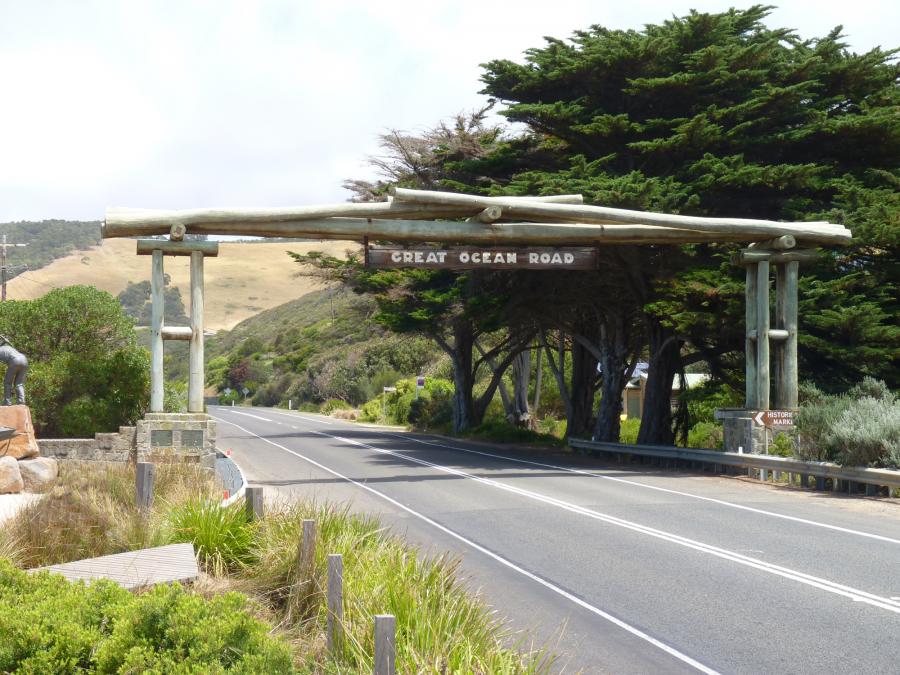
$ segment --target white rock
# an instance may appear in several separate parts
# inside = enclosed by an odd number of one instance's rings
[[[29,459],[19,460],[18,464],[22,479],[26,490],[30,492],[39,492],[51,487],[58,477],[58,464],[55,459],[47,457],[38,457]]]
[[[17,460],[12,457],[4,456],[0,458],[0,494],[21,492],[24,488],[24,484]]]

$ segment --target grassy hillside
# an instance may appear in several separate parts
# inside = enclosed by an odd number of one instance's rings
[[[339,399],[354,405],[361,404],[401,377],[410,377],[439,367],[441,356],[435,345],[425,338],[392,335],[370,319],[375,309],[371,299],[336,288],[317,291],[254,316],[209,340],[207,348],[207,378],[210,385],[221,390],[227,387],[237,391],[247,386],[256,404],[269,405],[284,403],[290,398],[295,402],[320,403],[329,399]]]
[[[269,243],[222,242],[218,258],[207,259],[205,267],[205,323],[209,330],[229,329],[250,316],[292,300],[321,287],[317,280],[296,276],[299,267],[284,253],[288,250],[303,252],[318,250],[339,256],[356,244],[349,242],[294,242]],[[43,295],[53,288],[79,284],[91,285],[116,295],[125,290],[129,282],[138,282],[150,279],[150,256],[136,256],[135,241],[128,239],[109,239],[87,250],[75,252],[53,261],[49,265],[16,278],[9,285],[8,297],[15,299],[32,299]],[[187,305],[189,298],[189,259],[167,257],[164,267]]]
[[[9,276],[15,276],[23,272],[23,264],[30,270],[38,269],[77,250],[85,250],[100,243],[100,221],[81,221],[46,220],[42,221],[24,221],[0,223],[0,235],[6,234],[10,243],[27,245],[8,249],[8,263],[11,267]]]

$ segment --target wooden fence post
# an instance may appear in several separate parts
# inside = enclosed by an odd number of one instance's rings
[[[302,536],[298,559],[299,572],[302,574],[307,574],[311,575],[314,568],[315,559],[316,537],[316,521],[305,519],[302,524]]]
[[[263,519],[264,513],[264,487],[247,487],[245,490],[245,505],[247,520],[252,522]]]
[[[375,615],[375,652],[374,675],[395,675],[396,635],[396,620],[394,615]]]
[[[136,465],[136,504],[139,509],[149,509],[152,504],[155,472],[155,465],[151,462],[138,462]]]
[[[327,601],[328,612],[327,617],[327,650],[332,654],[339,650],[343,640],[343,567],[341,554],[328,554]]]

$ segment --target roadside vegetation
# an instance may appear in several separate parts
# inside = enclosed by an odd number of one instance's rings
[[[397,672],[446,672],[519,673],[548,672],[553,658],[511,631],[462,581],[455,559],[425,554],[389,533],[377,521],[332,505],[303,502],[272,505],[262,521],[249,522],[242,502],[222,508],[219,488],[204,469],[186,464],[159,465],[153,507],[143,516],[134,508],[134,470],[125,465],[62,463],[60,482],[40,501],[27,507],[0,529],[0,583],[0,613],[19,602],[28,603],[29,621],[0,623],[0,670],[12,672],[105,671],[112,669],[169,671],[181,661],[205,672],[370,672],[373,665],[373,615],[392,612],[397,618]],[[46,576],[26,576],[11,567],[33,567],[173,542],[192,542],[205,574],[193,587],[158,588],[133,595],[104,583],[86,587]],[[324,592],[328,553],[341,553],[344,561],[344,640],[334,656],[325,649],[326,610]],[[317,520],[317,542],[313,570],[298,569],[298,552],[304,518]],[[49,626],[52,634],[33,635],[25,626]]]

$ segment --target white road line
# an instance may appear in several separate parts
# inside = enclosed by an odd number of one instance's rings
[[[292,412],[286,412],[275,410],[270,410],[269,412],[274,414],[283,415],[288,417],[301,419],[307,421],[320,423],[328,425],[333,425],[335,422],[324,419],[320,419],[319,417],[308,417],[298,413]]]
[[[717,671],[703,664],[687,655],[618,618],[589,603],[545,579],[519,566],[513,562],[486,548],[377,490],[365,484],[348,477],[310,458],[226,420],[220,420],[256,437],[263,441],[299,458],[386,501],[500,563],[505,566],[554,592],[596,615],[654,646],[695,669],[708,675],[719,675]],[[320,431],[322,435],[331,436]]]
[[[269,422],[273,422],[273,420],[253,414],[241,412],[233,410],[228,411],[236,414],[245,416],[260,420]]]
[[[676,544],[745,566],[762,571],[879,608],[900,615],[900,602],[862,590],[771,563],[726,549],[613,516],[529,490],[468,473],[464,471],[368,444],[317,430],[309,430],[313,433],[338,440],[347,444],[361,447],[464,478],[601,521]]]
[[[900,545],[900,539],[893,538],[868,532],[838,526],[752,507],[705,496],[646,484],[635,481],[607,475],[591,471],[527,460],[428,441],[409,435],[385,434],[401,439],[472,454],[505,460],[510,462],[547,468],[611,481],[709,502],[733,508],[831,530]]]

